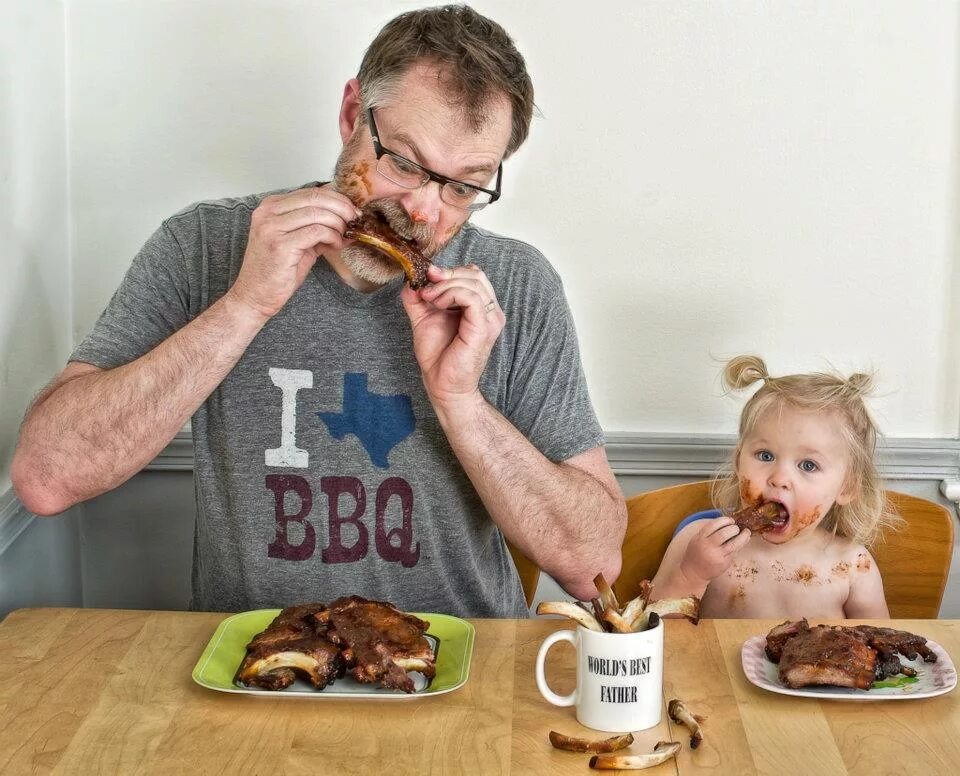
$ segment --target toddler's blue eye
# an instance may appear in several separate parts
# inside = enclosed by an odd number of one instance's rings
[[[799,465],[802,471],[810,473],[818,470],[819,468],[817,464],[811,460],[807,459],[801,461]]]
[[[756,453],[756,458],[763,462],[773,462],[774,458],[773,454],[769,451],[765,450],[761,450]]]

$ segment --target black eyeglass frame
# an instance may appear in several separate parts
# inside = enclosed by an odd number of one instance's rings
[[[366,110],[369,128],[376,156],[378,162],[385,154],[397,158],[421,171],[427,176],[427,180],[422,182],[421,186],[430,181],[437,182],[441,188],[448,183],[464,186],[477,191],[482,192],[490,196],[489,202],[468,205],[462,208],[456,205],[450,205],[472,212],[476,212],[498,200],[501,195],[502,171],[502,162],[498,165],[497,176],[494,190],[487,189],[476,185],[454,179],[435,172],[383,146],[379,137],[379,131],[376,125],[372,107]]]

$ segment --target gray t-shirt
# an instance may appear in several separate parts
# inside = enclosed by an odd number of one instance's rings
[[[402,278],[367,294],[348,287],[321,258],[298,291],[256,336],[238,362],[192,417],[198,514],[195,530],[192,608],[235,612],[355,594],[396,603],[401,609],[480,617],[526,617],[527,610],[516,570],[502,536],[452,452],[425,392],[413,352],[410,325],[399,299]],[[487,232],[468,223],[434,261],[445,266],[475,263],[487,274],[506,316],[506,325],[495,346],[480,384],[483,395],[551,461],[563,461],[604,443],[582,373],[575,330],[559,277],[541,254],[524,243]],[[95,327],[70,358],[108,369],[136,360],[220,299],[236,278],[245,251],[251,214],[265,194],[198,203],[166,220],[140,251]]]

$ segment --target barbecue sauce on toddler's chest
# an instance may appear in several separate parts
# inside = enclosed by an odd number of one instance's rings
[[[781,560],[776,558],[745,554],[733,562],[726,572],[711,582],[704,594],[701,615],[705,617],[842,617],[844,604],[849,594],[849,570],[830,558],[818,562]]]

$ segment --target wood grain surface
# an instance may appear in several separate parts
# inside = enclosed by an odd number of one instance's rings
[[[538,693],[533,668],[539,646],[549,632],[570,626],[564,620],[474,620],[477,635],[468,683],[448,694],[402,701],[291,699],[219,693],[194,684],[190,673],[223,614],[80,609],[28,609],[11,613],[0,625],[0,648],[5,676],[0,684],[0,773],[129,774],[309,774],[588,774],[589,755],[554,750],[548,742],[549,730],[597,739],[607,736],[579,726],[573,709],[550,706]],[[666,623],[664,697],[680,697],[695,713],[705,716],[703,746],[691,751],[687,730],[668,721],[665,711],[659,727],[636,733],[631,752],[649,751],[659,739],[684,743],[678,758],[646,772],[652,774],[925,774],[960,773],[960,697],[957,690],[939,697],[906,701],[857,702],[788,697],[762,690],[747,682],[740,665],[741,643],[777,623],[763,620],[704,620],[697,626],[673,619]],[[941,645],[956,661],[960,654],[960,621],[896,620],[885,624],[923,634]],[[555,692],[569,693],[575,684],[573,647],[561,643],[549,653],[547,677]]]

